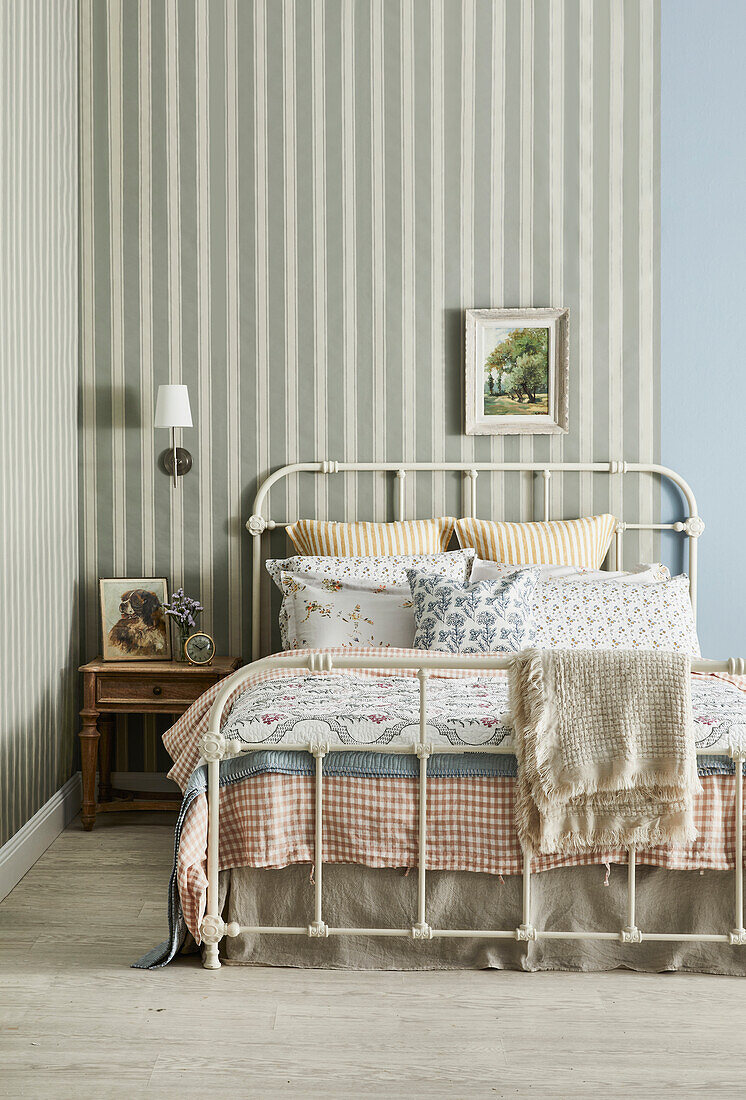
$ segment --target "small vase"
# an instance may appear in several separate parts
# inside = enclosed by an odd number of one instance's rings
[[[190,631],[178,629],[176,632],[176,642],[174,648],[174,660],[180,662],[185,662],[187,659],[185,653],[185,644],[190,635]]]

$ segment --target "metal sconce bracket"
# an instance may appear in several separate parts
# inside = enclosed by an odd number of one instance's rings
[[[160,457],[160,463],[165,472],[174,478],[174,487],[177,483],[176,478],[185,474],[191,470],[193,463],[192,454],[187,450],[180,447],[165,449]]]

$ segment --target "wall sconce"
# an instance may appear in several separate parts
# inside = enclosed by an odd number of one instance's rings
[[[175,428],[193,426],[187,385],[161,385],[158,390],[154,421],[154,428],[165,427],[170,429],[171,434],[170,449],[163,452],[160,460],[166,472],[173,476],[173,487],[176,488],[178,484],[177,477],[187,473],[192,468],[192,456],[188,450],[176,446]]]

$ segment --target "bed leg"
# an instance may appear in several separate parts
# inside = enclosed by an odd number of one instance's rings
[[[218,909],[219,837],[219,773],[222,744],[217,744],[207,763],[208,830],[207,863],[207,875],[208,879],[206,911],[200,929],[202,941],[204,945],[203,967],[212,970],[219,969],[221,965],[218,952],[218,945],[224,931],[224,924]]]
[[[218,944],[205,944],[202,962],[203,968],[213,970],[218,969],[222,966],[219,959]]]

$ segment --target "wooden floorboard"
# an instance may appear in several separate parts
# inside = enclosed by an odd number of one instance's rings
[[[204,972],[193,957],[152,973],[130,969],[131,961],[165,937],[166,890],[172,855],[173,815],[112,814],[98,820],[93,834],[84,833],[76,820],[0,905],[0,1096],[52,1098],[200,1097],[207,1093],[231,1097],[445,1097],[618,1098],[741,1097],[746,1089],[746,979],[685,975],[458,972],[388,973],[223,967],[219,972]]]

